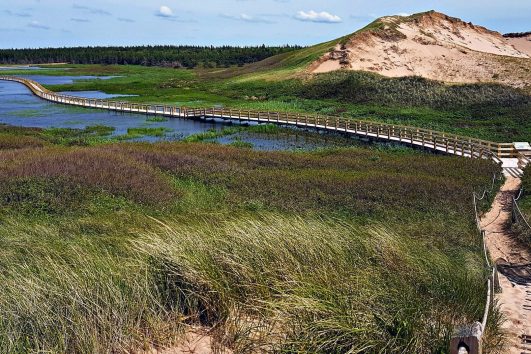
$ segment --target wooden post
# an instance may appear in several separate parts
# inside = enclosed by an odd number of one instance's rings
[[[481,342],[483,330],[482,328],[482,324],[476,321],[474,324],[467,326],[462,327],[458,329],[452,338],[450,343],[449,354],[461,354],[465,349],[464,353],[471,354],[481,354]]]

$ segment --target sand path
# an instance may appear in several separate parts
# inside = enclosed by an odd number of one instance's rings
[[[512,354],[531,353],[531,339],[527,345],[526,336],[531,334],[531,253],[528,248],[514,239],[507,225],[511,217],[511,207],[512,197],[517,192],[520,185],[520,179],[508,175],[505,183],[496,197],[491,210],[482,217],[481,222],[482,229],[485,230],[486,244],[492,258],[498,266],[500,283],[503,292],[495,295],[505,319],[502,328],[506,334],[507,345],[503,353]]]

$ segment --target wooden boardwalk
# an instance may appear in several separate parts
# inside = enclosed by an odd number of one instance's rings
[[[289,126],[304,127],[336,132],[376,139],[402,143],[425,148],[445,153],[471,158],[490,158],[503,165],[506,174],[516,176],[520,175],[524,166],[531,160],[516,150],[513,143],[497,143],[485,140],[466,137],[427,129],[391,124],[382,123],[339,117],[289,113],[283,112],[268,112],[244,110],[209,108],[191,108],[163,105],[141,104],[114,100],[92,99],[60,94],[48,90],[35,81],[12,76],[0,76],[0,80],[14,81],[25,85],[37,96],[49,101],[62,104],[115,111],[189,119],[214,119],[247,122],[268,123]]]

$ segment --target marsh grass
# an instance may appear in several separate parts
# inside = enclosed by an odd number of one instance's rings
[[[128,128],[127,131],[127,135],[136,137],[141,136],[146,136],[161,137],[165,135],[166,133],[171,131],[171,129],[163,127],[134,127],[132,128]]]
[[[168,118],[157,116],[151,116],[146,119],[146,122],[154,123],[155,122],[164,122],[168,121]]]
[[[183,70],[126,66],[72,65],[70,71],[60,70],[47,74],[64,75],[115,75],[122,76],[109,80],[92,80],[48,87],[56,91],[79,90],[98,90],[110,93],[138,95],[127,99],[134,102],[161,103],[200,107],[220,105],[232,108],[324,114],[410,125],[503,142],[530,140],[528,119],[531,104],[529,92],[500,85],[487,83],[481,84],[450,85],[417,77],[388,78],[372,73],[342,71],[309,76],[302,73],[308,64],[338,44],[339,40],[274,57],[242,68]],[[244,98],[253,96],[265,98],[257,101]]]
[[[32,224],[7,221],[0,233],[3,290],[0,294],[0,308],[5,315],[0,322],[0,351],[9,353],[38,349],[59,352],[121,352],[153,345],[166,345],[176,341],[185,325],[198,324],[214,328],[224,345],[235,350],[317,352],[326,353],[353,350],[426,353],[444,349],[453,326],[458,322],[475,320],[482,312],[483,289],[480,252],[457,248],[450,254],[438,248],[420,244],[411,238],[378,224],[358,226],[333,218],[282,216],[267,213],[241,218],[197,218],[192,223],[179,218],[160,223],[137,215],[123,214],[121,218],[107,218],[97,221],[81,220],[76,223]],[[122,232],[140,228],[144,230],[136,233]],[[31,258],[26,256],[31,242]],[[464,267],[459,259],[468,259]]]
[[[252,149],[254,145],[252,143],[243,141],[240,139],[236,139],[230,143],[229,146],[240,148],[243,148]]]
[[[497,166],[486,161],[452,158],[402,150],[367,148],[331,149],[312,152],[263,152],[213,144],[167,143],[120,143],[81,147],[50,146],[0,151],[0,314],[0,353],[47,352],[70,353],[139,351],[178,343],[188,326],[207,327],[217,343],[238,352],[383,352],[443,352],[455,325],[476,320],[482,315],[485,291],[482,248],[473,220],[471,192],[487,187]],[[493,344],[498,339],[493,329]]]

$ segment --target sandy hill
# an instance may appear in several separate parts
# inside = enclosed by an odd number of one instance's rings
[[[405,17],[401,16],[382,17],[356,33],[341,40],[331,52],[327,53],[309,67],[312,73],[328,72],[340,69],[369,71],[392,77],[410,76],[415,75],[447,82],[466,83],[495,81],[516,87],[531,88],[531,50],[529,33],[521,36],[504,37],[500,33],[433,11]]]
[[[504,35],[506,41],[516,49],[521,52],[526,54],[531,57],[531,32],[527,32],[525,33],[512,33]]]

